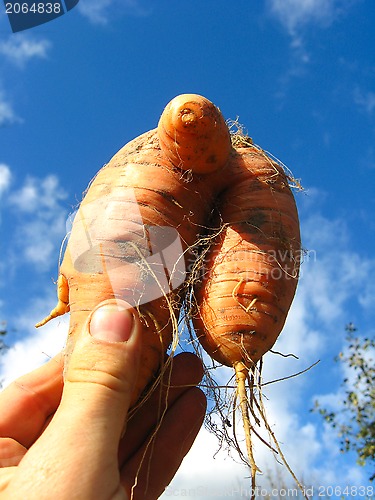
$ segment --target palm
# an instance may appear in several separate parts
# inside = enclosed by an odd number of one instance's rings
[[[155,391],[145,404],[130,416],[125,433],[118,446],[118,460],[112,459],[114,472],[118,478],[119,490],[129,494],[137,478],[137,485],[134,491],[134,498],[157,498],[175,474],[183,458],[191,446],[202,423],[205,411],[205,396],[196,386],[202,377],[202,369],[199,360],[193,354],[183,353],[174,359],[168,392]],[[59,355],[37,370],[20,378],[0,394],[0,492],[4,489],[19,471],[17,467],[30,448],[46,430],[53,416],[59,408],[63,390],[62,363],[62,356]],[[72,425],[82,426],[83,422],[72,422]],[[51,449],[50,454],[59,452]]]

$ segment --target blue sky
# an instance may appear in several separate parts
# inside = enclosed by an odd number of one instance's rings
[[[226,118],[239,119],[255,142],[275,155],[300,179],[306,191],[295,194],[301,218],[303,245],[309,251],[302,267],[301,281],[288,321],[277,345],[278,350],[295,353],[299,360],[265,356],[265,379],[270,380],[291,374],[321,359],[320,364],[303,376],[267,387],[269,418],[289,460],[304,482],[318,485],[367,484],[367,471],[355,465],[354,457],[340,455],[334,435],[309,410],[318,396],[335,408],[344,374],[332,359],[343,347],[345,325],[352,320],[363,334],[374,335],[375,278],[374,238],[375,180],[375,66],[374,39],[375,5],[372,0],[277,0],[224,2],[215,0],[179,2],[136,0],[81,0],[76,8],[57,20],[24,32],[12,34],[4,10],[0,11],[0,321],[8,321],[10,350],[1,358],[0,378],[6,383],[44,361],[62,347],[67,328],[67,319],[57,320],[36,332],[33,326],[54,304],[59,249],[66,230],[65,220],[81,199],[88,182],[121,146],[144,131],[154,128],[166,103],[178,93],[201,93],[218,105]],[[224,450],[213,460],[217,442],[204,429],[168,492],[177,496],[211,498],[214,486],[236,491],[239,485],[247,485],[242,467],[228,459]],[[256,450],[262,469],[275,467],[275,460],[260,444]]]

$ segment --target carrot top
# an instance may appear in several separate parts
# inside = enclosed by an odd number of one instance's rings
[[[161,148],[173,165],[184,170],[191,169],[194,173],[203,174],[214,172],[224,166],[228,159],[232,148],[229,130],[219,109],[209,100],[199,95],[193,94],[184,94],[174,98],[166,107],[160,119],[158,126],[158,134]]]

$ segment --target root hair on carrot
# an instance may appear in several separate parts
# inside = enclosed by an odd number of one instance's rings
[[[290,187],[299,191],[304,191],[301,180],[296,178],[288,167],[279,159],[273,154],[254,143],[253,139],[249,136],[244,126],[240,123],[238,115],[235,120],[228,119],[226,122],[230,131],[232,144],[234,148],[243,148],[252,147],[259,151],[272,165],[274,161],[277,165],[281,166],[288,178]]]
[[[166,413],[174,355],[182,345],[185,332],[190,347],[205,363],[202,385],[212,405],[207,414],[206,427],[218,436],[219,444],[248,467],[254,499],[258,471],[253,442],[260,439],[283,462],[299,486],[298,480],[286,461],[266,416],[263,400],[262,366],[264,354],[272,348],[282,330],[297,287],[301,248],[298,212],[291,188],[303,189],[288,168],[274,156],[255,144],[238,119],[226,122],[218,107],[201,95],[184,94],[174,98],[165,108],[155,129],[143,134],[121,148],[90,182],[72,226],[71,236],[62,260],[64,241],[59,255],[58,304],[38,326],[69,311],[70,321],[65,357],[65,369],[75,342],[92,311],[105,300],[126,300],[139,316],[144,332],[144,345],[128,418],[132,418],[152,395],[157,401],[156,427],[145,448],[131,491],[131,499],[135,495],[141,468],[146,471],[146,484],[156,435]],[[181,247],[171,269],[163,245],[170,244],[161,229],[166,228],[176,231]],[[218,383],[215,370],[224,365],[230,371],[229,382],[225,385]],[[182,280],[174,287],[174,276],[180,273],[183,262]],[[147,257],[158,253],[156,268]],[[244,434],[237,429],[241,418]],[[158,231],[156,245],[152,228]]]
[[[243,358],[248,364],[239,361],[233,365],[234,373],[225,384],[219,384],[215,375],[217,369],[221,368],[221,364],[212,359],[208,359],[198,341],[191,319],[198,314],[198,306],[195,294],[195,285],[200,282],[207,272],[207,259],[216,239],[226,230],[226,225],[222,223],[212,229],[204,234],[196,244],[196,259],[193,265],[186,285],[185,300],[183,304],[184,312],[185,329],[190,339],[189,345],[204,362],[204,376],[201,387],[205,392],[210,402],[205,422],[206,428],[218,438],[218,450],[226,451],[235,461],[238,457],[250,470],[251,490],[256,492],[257,477],[261,472],[255,456],[255,440],[268,448],[278,462],[284,465],[303,494],[305,490],[285,458],[279,443],[268,421],[263,398],[263,386],[274,382],[263,383],[262,376],[263,358],[257,363],[253,363],[244,345],[242,351]],[[251,298],[249,304],[242,304],[238,293],[245,280],[240,277],[232,291],[232,297],[246,313],[251,314],[254,307],[258,301],[258,297]],[[242,429],[238,429],[238,420],[239,415],[242,422]],[[281,262],[275,264],[282,268]]]

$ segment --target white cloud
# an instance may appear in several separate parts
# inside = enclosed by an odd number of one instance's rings
[[[6,203],[14,228],[11,235],[8,250],[8,258],[10,263],[17,267],[20,262],[19,255],[23,257],[22,262],[36,265],[40,269],[48,269],[58,254],[58,248],[66,232],[66,223],[67,211],[62,205],[62,201],[68,196],[60,185],[57,177],[52,174],[42,179],[37,179],[33,177],[27,177],[22,186],[16,190],[11,191],[6,199]]]
[[[275,18],[286,31],[290,37],[291,41],[290,45],[292,52],[293,59],[288,70],[283,76],[280,81],[281,88],[277,95],[280,99],[284,97],[285,87],[287,87],[291,79],[295,77],[300,77],[304,75],[311,58],[306,46],[305,35],[305,30],[310,26],[318,26],[322,28],[326,28],[346,13],[357,0],[267,0],[268,11],[271,16]]]
[[[26,178],[24,185],[19,189],[13,192],[9,197],[10,204],[22,212],[42,212],[46,209],[52,210],[57,208],[59,206],[59,202],[67,197],[66,193],[59,184],[58,178],[54,175],[49,175],[43,179],[39,179],[32,177]]]
[[[21,33],[19,34],[12,34],[7,40],[0,42],[0,54],[4,56],[8,61],[20,67],[24,67],[28,61],[35,58],[46,59],[51,46],[51,42],[45,39],[36,39],[27,34]]]
[[[49,295],[32,298],[28,297],[28,290],[43,289],[42,283],[28,285],[25,276],[25,267],[32,277],[32,270],[36,267],[38,272],[54,268],[54,275],[57,269],[59,250],[62,240],[65,235],[66,209],[62,203],[67,196],[56,176],[50,175],[40,179],[28,176],[18,188],[12,189],[16,179],[10,184],[10,168],[5,165],[0,165],[0,184],[9,189],[3,193],[2,208],[5,215],[4,224],[7,235],[6,245],[2,245],[2,253],[0,263],[0,283],[4,292],[6,286],[11,298],[15,286],[19,310],[5,313],[11,319],[12,327],[18,340],[0,356],[0,380],[6,384],[41,364],[60,350],[65,341],[68,318],[59,319],[39,330],[34,329],[34,324],[42,319],[56,305],[56,288],[50,279],[46,279],[45,286]],[[4,303],[9,309],[9,303]]]
[[[213,456],[218,449],[218,440],[213,434],[203,428],[199,434],[197,439],[190,453],[188,454],[179,470],[175,479],[169,486],[161,497],[162,499],[179,497],[188,498],[212,499],[224,497],[233,498],[240,498],[234,494],[238,488],[243,487],[243,478],[248,472],[244,466],[235,461],[223,450],[213,458]]]
[[[58,213],[50,213],[48,217],[43,220],[39,217],[22,226],[18,232],[16,239],[18,250],[22,251],[26,262],[36,265],[41,269],[47,269],[51,267],[51,263],[55,261],[56,269],[58,265],[57,258],[58,252],[56,252],[57,246],[61,241],[61,237],[64,233],[66,217],[66,213],[62,211]]]
[[[310,314],[315,316],[327,327],[333,324],[342,316],[350,300],[354,304],[370,311],[375,302],[375,259],[364,258],[359,254],[352,251],[348,248],[349,242],[348,229],[343,221],[337,220],[328,221],[320,216],[306,220],[305,229],[307,240],[310,244],[307,248],[310,252],[308,262],[302,264],[302,277],[301,282],[303,286],[302,293],[308,297]]]
[[[3,246],[0,264],[0,282],[3,287],[8,285],[12,291],[12,284],[20,277],[16,272],[21,268],[22,276],[18,286],[22,287],[18,297],[20,310],[11,313],[12,330],[19,339],[11,347],[0,356],[0,379],[2,383],[7,384],[19,376],[35,368],[54,355],[62,348],[67,332],[67,318],[56,320],[40,330],[34,329],[34,324],[42,319],[56,304],[56,288],[49,278],[45,284],[49,295],[32,298],[27,297],[28,286],[24,282],[25,265],[32,276],[31,267],[37,267],[38,271],[51,268],[52,263],[57,270],[57,259],[60,245],[65,233],[66,211],[61,202],[66,198],[66,194],[62,188],[57,177],[51,175],[41,179],[30,177],[26,178],[22,185],[16,189],[11,189],[16,180],[10,185],[10,169],[5,165],[0,165],[0,185],[9,186],[3,197],[2,209],[5,215],[7,237],[6,246]]]
[[[11,172],[9,167],[5,164],[0,164],[0,197],[1,199],[2,194],[9,188],[11,180]]]
[[[330,25],[342,12],[344,8],[347,9],[353,2],[344,0],[268,0],[269,10],[280,22],[287,30],[293,36],[308,24],[315,24],[326,27]]]
[[[51,43],[45,39],[34,39],[31,35],[23,33],[11,34],[7,39],[0,41],[0,58],[5,60],[14,65],[20,68],[23,68],[29,60],[37,58],[42,59],[47,58],[48,52],[51,47]],[[12,104],[2,90],[0,88],[0,127],[22,122],[23,121],[14,110]]]
[[[108,10],[112,4],[114,0],[81,0],[77,8],[83,15],[89,19],[89,21],[95,24],[106,24],[108,21]]]
[[[2,201],[2,199],[6,194],[10,186],[12,177],[11,171],[9,167],[5,164],[0,164],[0,201]],[[0,275],[1,277],[1,272],[4,266],[4,263],[0,262]],[[2,219],[1,208],[0,210],[0,227],[2,223]],[[0,302],[0,307],[1,305],[1,300]]]
[[[18,117],[13,108],[11,104],[6,97],[0,89],[0,127],[3,126],[10,125],[15,123],[23,121]]]
[[[364,485],[366,481],[363,470],[350,466],[343,466],[340,462],[339,448],[330,431],[324,431],[323,436],[314,424],[301,422],[290,400],[290,386],[283,389],[278,388],[268,395],[267,408],[268,421],[277,437],[284,455],[303,486],[307,488],[312,486],[337,485],[345,486],[348,480],[353,485]],[[203,427],[190,452],[185,459],[175,478],[161,497],[163,499],[179,497],[190,499],[212,500],[214,498],[231,498],[235,499],[251,498],[249,472],[235,457],[234,451],[231,457],[225,449],[218,451],[219,439]],[[256,462],[262,472],[257,478],[257,486],[263,490],[259,498],[266,497],[266,492],[270,493],[275,487],[274,497],[279,498],[275,491],[285,487],[290,489],[290,497],[297,497],[297,487],[285,466],[278,463],[272,452],[254,436],[254,446]],[[262,436],[267,437],[265,431],[261,430]],[[238,438],[242,440],[242,432]]]
[[[144,8],[139,0],[81,0],[77,7],[81,14],[85,16],[88,20],[94,24],[100,24],[104,25],[108,23],[109,19],[114,15],[118,16],[121,12],[129,13],[133,15],[146,15],[149,11]]]
[[[62,350],[65,344],[68,328],[68,317],[62,317],[50,323],[41,329],[35,329],[34,324],[46,315],[51,305],[55,305],[55,298],[51,296],[50,299],[36,300],[28,310],[24,311],[24,315],[14,320],[12,325],[16,331],[24,335],[23,339],[18,341],[2,354],[0,358],[1,382],[4,387],[19,377],[42,365],[46,361]]]

